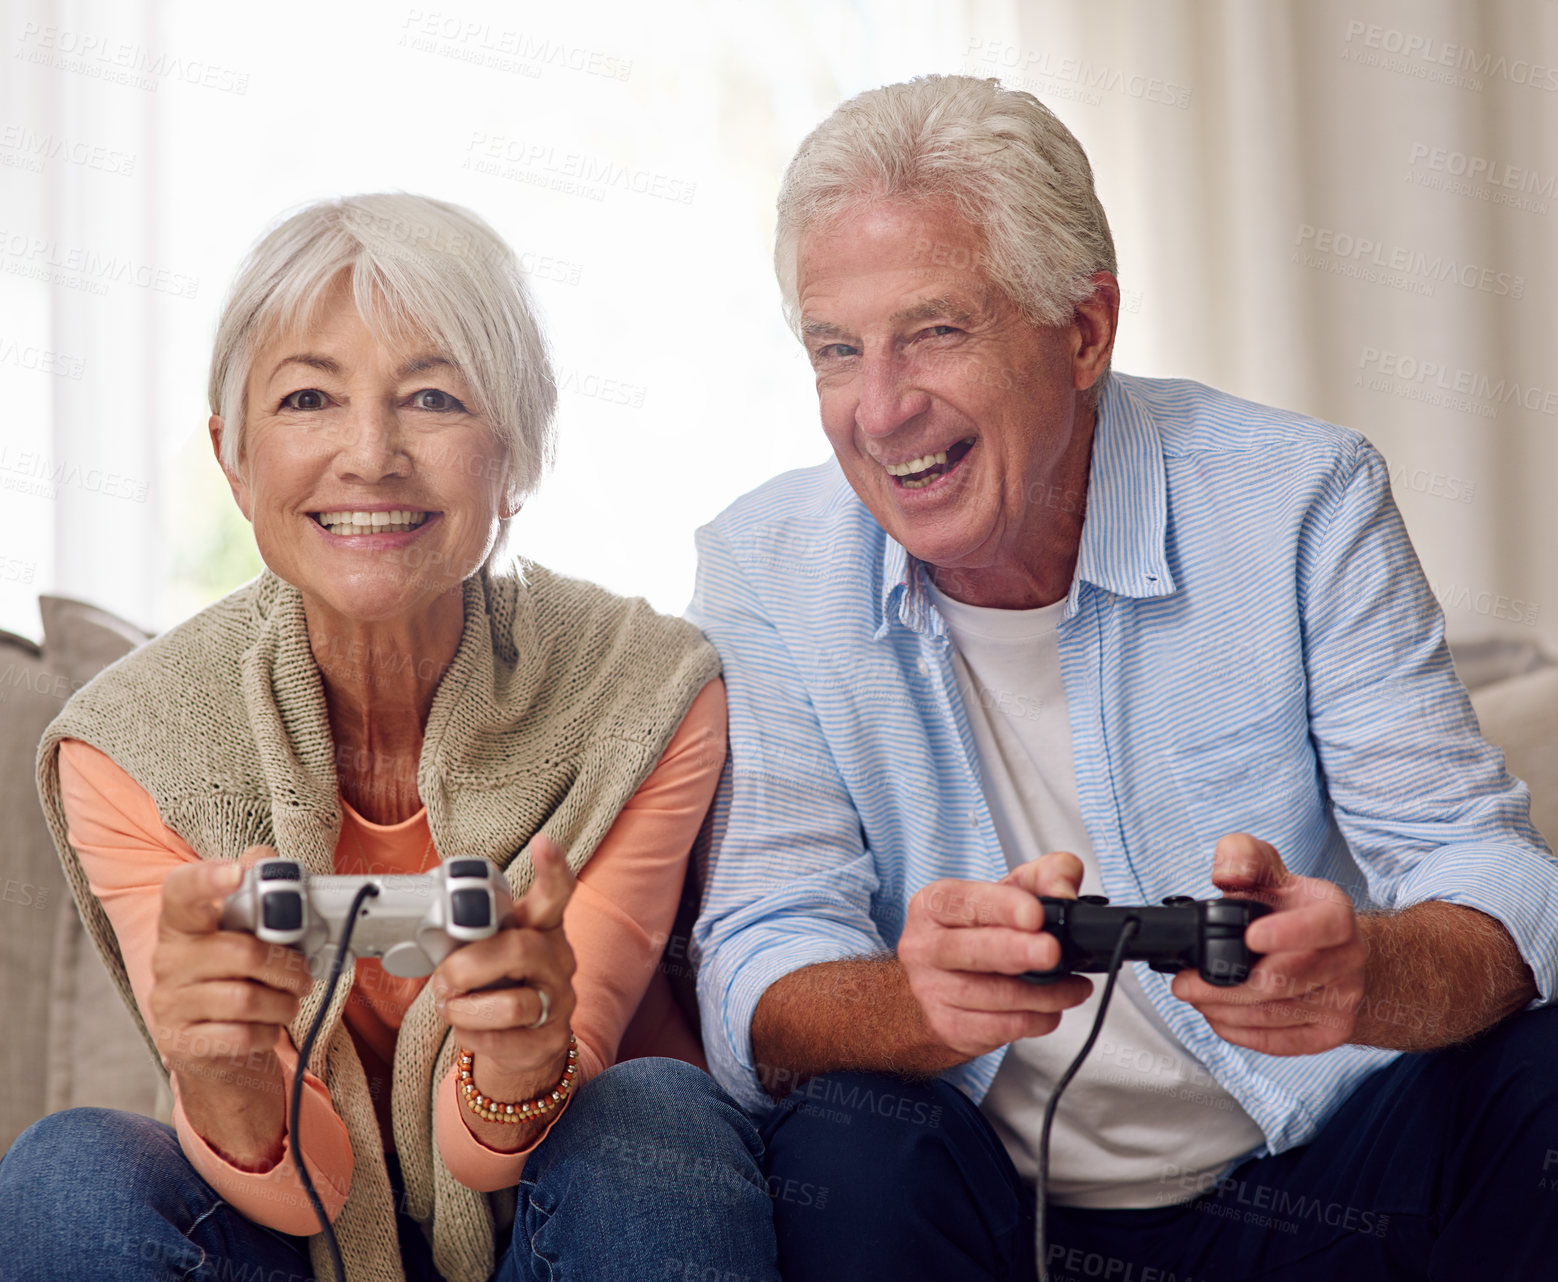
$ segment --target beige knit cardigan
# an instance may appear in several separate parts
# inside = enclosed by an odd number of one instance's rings
[[[590,585],[527,564],[518,575],[475,575],[464,584],[464,632],[427,719],[416,781],[440,855],[485,856],[503,868],[517,897],[533,877],[524,845],[542,829],[564,849],[575,871],[588,860],[624,803],[653,769],[698,691],[718,673],[718,657],[693,626]],[[342,817],[326,704],[297,589],[269,572],[111,666],[75,695],[45,732],[36,762],[43,805],[82,919],[156,1056],[132,993],[116,937],[68,841],[58,776],[58,746],[66,737],[83,740],[107,754],[153,797],[161,818],[203,858],[233,860],[252,844],[270,845],[319,873],[330,874]],[[484,1195],[457,1184],[436,1152],[432,1137],[434,1088],[452,1061],[452,1040],[425,990],[405,1013],[394,1055],[391,1108],[410,1212],[430,1234],[436,1266],[449,1282],[485,1282],[495,1267],[495,1242],[514,1217],[514,1190]],[[382,1140],[361,1064],[341,1019],[350,985],[340,984],[307,1067],[326,1083],[352,1142],[354,1167],[349,1199],[335,1221],[349,1282],[404,1282]],[[290,1028],[298,1046],[324,994],[318,983]],[[310,1238],[314,1270],[329,1277],[323,1236]]]

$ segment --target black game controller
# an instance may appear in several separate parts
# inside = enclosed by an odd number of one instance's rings
[[[1243,983],[1260,955],[1244,943],[1246,926],[1272,910],[1261,902],[1237,898],[1198,900],[1185,896],[1168,897],[1161,906],[1110,906],[1106,897],[1087,895],[1076,899],[1041,897],[1045,913],[1044,929],[1058,938],[1062,959],[1053,970],[1025,972],[1020,978],[1035,984],[1055,982],[1077,972],[1107,973],[1124,924],[1130,919],[1139,923],[1123,954],[1124,961],[1147,961],[1152,969],[1166,974],[1193,967],[1207,983],[1227,988]]]

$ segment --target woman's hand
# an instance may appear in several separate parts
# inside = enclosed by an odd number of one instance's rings
[[[530,847],[535,869],[535,881],[514,907],[516,926],[455,950],[439,966],[431,979],[439,1012],[455,1032],[455,1043],[474,1054],[477,1088],[500,1101],[528,1099],[555,1086],[566,1066],[571,1017],[576,1002],[572,981],[576,962],[562,926],[563,913],[576,881],[560,850],[547,837],[537,835]],[[545,1007],[546,1022],[535,1027]]]
[[[186,1116],[199,1134],[238,1165],[263,1168],[279,1160],[284,1118],[281,1071],[273,1049],[313,983],[304,958],[296,950],[260,941],[249,933],[220,930],[223,901],[238,886],[245,865],[275,854],[269,847],[252,847],[238,864],[202,861],[173,869],[164,879],[158,938],[152,957],[153,983],[147,1002],[155,1044],[177,1081]]]

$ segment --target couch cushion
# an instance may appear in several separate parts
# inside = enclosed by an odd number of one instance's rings
[[[44,728],[71,694],[104,667],[149,637],[145,632],[99,608],[65,598],[47,596],[39,598],[45,633],[43,646],[0,633],[0,810],[7,820],[0,844],[0,998],[14,1036],[0,1040],[0,1079],[8,1084],[0,1097],[0,1151],[32,1121],[59,1108],[91,1104],[166,1116],[167,1096],[142,1040],[80,924],[36,794],[34,756]]]
[[[150,638],[151,634],[97,607],[68,598],[40,595],[39,607],[44,629],[43,651],[52,669],[74,683],[74,688],[79,688],[104,668]]]
[[[1450,647],[1457,674],[1469,692],[1486,686],[1551,665],[1552,661],[1535,642],[1501,638],[1488,638],[1474,641],[1454,642]]]
[[[56,923],[62,911],[74,910],[41,809],[34,780],[34,753],[44,728],[59,711],[70,691],[69,679],[46,665],[40,648],[25,639],[0,632],[0,814],[6,818],[0,844],[0,1009],[4,1010],[8,1035],[0,1040],[0,1149],[6,1148],[20,1131],[44,1114],[48,1064],[39,1053],[46,1044]]]
[[[1485,739],[1504,750],[1508,771],[1529,785],[1532,796],[1532,820],[1551,846],[1558,840],[1558,666],[1547,666],[1474,690],[1472,699]]]

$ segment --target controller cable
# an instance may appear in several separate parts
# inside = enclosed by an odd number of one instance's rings
[[[1052,1091],[1044,1115],[1038,1156],[1035,1242],[1038,1282],[1048,1282],[1046,1253],[1047,1223],[1047,1194],[1050,1135],[1058,1102],[1063,1091],[1077,1073],[1098,1038],[1111,998],[1127,946],[1140,927],[1140,919],[1128,916],[1122,924],[1121,931],[1110,960],[1106,983],[1092,1027],[1086,1040]]]
[[[350,937],[365,898],[380,895],[379,887],[370,881],[359,888],[351,903],[328,977],[325,997],[308,1029],[298,1055],[298,1068],[294,1075],[288,1114],[288,1144],[294,1164],[325,1238],[331,1261],[335,1282],[346,1282],[346,1273],[334,1231],[303,1160],[298,1133],[303,1080],[311,1052],[330,1006],[349,951]]]

